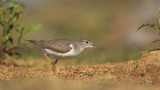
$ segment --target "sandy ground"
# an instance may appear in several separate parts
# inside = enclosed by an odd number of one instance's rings
[[[140,59],[136,60],[129,60],[128,62],[122,63],[113,64],[93,65],[89,65],[69,66],[65,66],[59,65],[59,72],[52,72],[50,68],[44,65],[42,66],[16,66],[18,67],[0,65],[0,85],[0,89],[14,90],[14,89],[18,90],[21,89],[26,90],[30,89],[33,90],[37,89],[42,90],[46,89],[47,90],[69,90],[73,89],[84,90],[99,90],[103,89],[122,90],[153,90],[160,90],[160,53],[159,51],[155,51],[153,52],[147,53],[141,56]]]

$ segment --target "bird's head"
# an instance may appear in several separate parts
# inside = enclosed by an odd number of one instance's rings
[[[102,49],[94,45],[90,40],[86,39],[81,39],[80,41],[81,45],[85,48],[96,48],[102,50]]]

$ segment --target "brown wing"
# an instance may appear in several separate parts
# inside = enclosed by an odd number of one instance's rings
[[[34,44],[42,48],[44,48],[52,50],[56,52],[63,53],[65,53],[71,50],[71,47],[68,45],[72,44],[72,41],[70,40],[60,39],[57,39],[53,40],[27,40]]]

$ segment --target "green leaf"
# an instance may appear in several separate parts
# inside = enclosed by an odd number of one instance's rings
[[[2,14],[3,10],[3,8],[0,8],[0,16]]]
[[[6,8],[9,9],[10,13],[12,13],[14,9],[15,6],[14,3],[12,3]]]
[[[40,28],[41,27],[43,26],[39,24],[30,24],[30,27],[28,31],[31,32],[36,30]]]
[[[18,20],[21,14],[22,16],[23,12],[17,12],[13,14],[15,15],[14,16],[16,20]]]
[[[0,26],[4,26],[2,27],[6,26],[4,24],[4,22],[1,16],[0,17]]]
[[[12,0],[12,4],[11,2],[6,9],[10,11],[10,14],[14,13],[14,11],[18,12],[16,11],[21,11],[21,9],[25,7],[24,6],[23,4],[16,1],[14,1]]]
[[[148,50],[144,51],[139,52],[141,53],[137,53],[140,55],[146,53],[148,53],[150,51]]]
[[[138,64],[139,63],[135,62],[133,64],[134,69],[137,69],[138,68]]]
[[[157,40],[156,40],[150,43],[151,44],[155,43],[160,41],[160,39],[159,39]]]
[[[144,24],[140,26],[137,30],[138,31],[142,28],[146,26],[153,28],[158,31],[160,31],[160,26],[158,26],[154,24]]]
[[[140,52],[139,55],[146,53],[153,51],[155,51],[160,50],[160,48],[156,48],[154,49],[148,50]]]
[[[43,26],[40,24],[33,24],[27,23],[23,23],[22,26],[27,26],[28,28],[28,30],[26,31],[30,32],[34,31],[40,28],[41,27]]]
[[[10,32],[14,27],[13,23],[12,25],[11,23],[8,27],[7,32],[6,30],[6,35],[7,37],[10,36]]]

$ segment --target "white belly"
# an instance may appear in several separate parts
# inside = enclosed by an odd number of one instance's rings
[[[63,53],[56,52],[49,49],[44,49],[44,50],[47,54],[51,54],[51,55],[64,57],[69,56],[76,56],[78,54],[73,50],[75,49],[71,49],[69,52]]]
[[[54,56],[61,57],[73,57],[81,53],[79,52],[78,52],[75,50],[73,45],[72,44],[70,45],[71,49],[69,52],[64,53],[56,52],[50,49],[44,49],[44,52],[48,54],[50,54]]]

